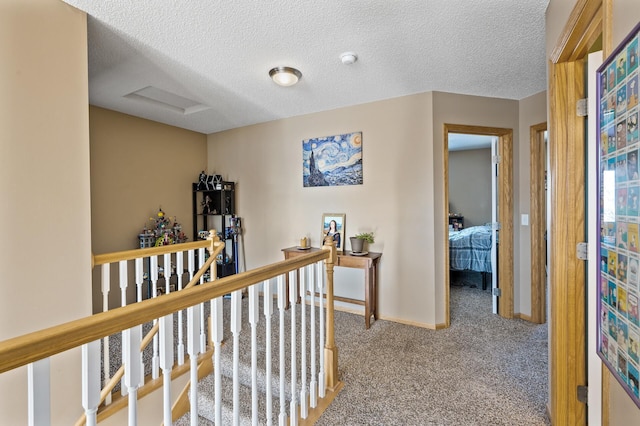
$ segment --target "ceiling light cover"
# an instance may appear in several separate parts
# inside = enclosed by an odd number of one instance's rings
[[[358,58],[356,53],[352,52],[346,52],[340,55],[340,57],[343,64],[348,65],[352,64],[356,62]]]
[[[291,86],[297,83],[302,76],[301,72],[295,68],[289,67],[275,67],[268,72],[270,76],[276,84],[286,87]]]

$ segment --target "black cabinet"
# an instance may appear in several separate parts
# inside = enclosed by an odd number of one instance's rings
[[[235,215],[235,182],[216,182],[213,189],[200,189],[202,185],[194,182],[192,188],[193,200],[192,204],[193,214],[193,240],[206,239],[210,229],[215,229],[221,240],[225,242],[225,250],[217,259],[219,278],[234,274],[236,270],[236,247],[233,223]]]

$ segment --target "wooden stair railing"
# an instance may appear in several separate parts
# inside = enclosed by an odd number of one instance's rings
[[[327,280],[327,325],[326,334],[327,338],[324,351],[327,362],[324,381],[326,385],[321,391],[324,395],[324,389],[335,390],[341,385],[338,381],[337,351],[333,335],[333,266],[336,257],[335,246],[324,246],[324,250],[304,255],[217,280],[216,285],[200,285],[111,310],[0,342],[0,374],[22,366],[38,363],[52,356],[81,346],[86,347],[105,337],[143,324],[201,304],[290,272],[321,261],[326,262]],[[117,259],[117,256],[94,256],[94,263]],[[157,254],[161,253],[160,247],[146,250],[157,250]],[[125,255],[134,260],[133,252]],[[203,243],[186,243],[199,246]]]
[[[92,258],[94,267],[99,265],[142,258],[154,255],[162,255],[186,251],[191,249],[202,248],[206,248],[209,252],[209,256],[203,265],[194,275],[187,285],[182,289],[185,290],[194,286],[199,282],[201,277],[208,271],[210,271],[210,276],[214,281],[217,276],[216,271],[211,266],[216,259],[217,255],[221,253],[224,249],[225,245],[217,236],[215,230],[210,230],[208,239],[196,242],[125,251],[94,256]],[[99,404],[103,409],[106,408],[104,404],[124,375],[125,371],[125,367],[123,363],[119,368],[105,385],[100,394]],[[159,324],[157,321],[141,341],[140,348],[140,352],[144,351],[159,331]],[[76,423],[76,426],[85,425],[86,418],[84,413]]]

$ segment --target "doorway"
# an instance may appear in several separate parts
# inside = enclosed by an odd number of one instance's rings
[[[531,262],[531,318],[523,318],[535,323],[541,324],[546,322],[546,298],[547,268],[547,241],[546,237],[547,227],[546,203],[547,191],[547,123],[541,123],[530,127],[530,182],[531,186],[530,201]]]
[[[486,296],[493,314],[497,314],[497,297],[492,289],[496,288],[497,278],[496,247],[498,229],[492,225],[497,222],[497,197],[498,193],[497,176],[497,166],[493,160],[497,158],[497,138],[493,136],[449,133],[448,144],[449,164],[449,231],[448,235],[450,262],[449,274],[451,286],[459,288],[462,294],[474,294],[479,291]]]
[[[498,210],[498,220],[500,231],[500,249],[498,253],[497,268],[498,281],[496,286],[500,294],[498,313],[501,317],[514,318],[513,283],[513,155],[513,130],[511,129],[451,124],[444,124],[444,131],[444,205],[446,222],[445,226],[448,234],[449,194],[449,133],[455,133],[473,135],[482,135],[493,136],[497,138],[497,156],[499,160],[497,166],[498,175],[497,184],[500,189],[497,202]],[[445,313],[446,327],[450,326],[450,279],[449,274],[445,274]],[[445,271],[449,270],[450,261],[449,250],[449,240],[445,238]]]

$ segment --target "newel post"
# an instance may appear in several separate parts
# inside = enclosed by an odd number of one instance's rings
[[[207,249],[210,256],[214,255],[216,247],[220,242],[220,238],[219,238],[215,229],[211,229],[207,238],[210,242],[210,246]],[[217,277],[217,262],[213,261],[211,264],[209,273],[210,273],[209,281],[214,281]]]
[[[209,234],[207,238],[210,242],[210,246],[207,249],[209,253],[209,256],[214,256],[215,252],[217,246],[221,244],[220,238],[219,238],[215,229],[210,229]],[[212,282],[217,279],[217,262],[215,259],[211,264],[209,271],[209,281]],[[213,315],[210,314],[207,320],[209,330],[213,330]],[[209,344],[212,348],[215,343],[213,337],[215,333],[209,333]]]
[[[210,254],[214,254],[213,253],[217,244],[220,240],[215,229],[211,229],[207,238],[210,242],[210,246],[207,248]]]
[[[326,339],[324,351],[326,387],[334,392],[338,384],[338,349],[335,345],[334,330],[334,266],[337,262],[337,252],[335,244],[331,237],[324,241],[323,250],[330,250],[331,254],[329,258],[325,260],[327,280],[326,291]]]

